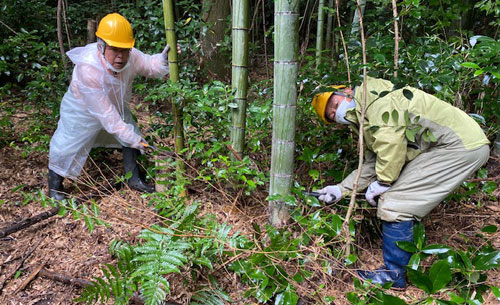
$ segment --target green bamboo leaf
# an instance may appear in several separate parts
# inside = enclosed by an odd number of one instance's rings
[[[392,118],[394,123],[397,124],[399,121],[399,114],[397,110],[396,109],[392,111]]]
[[[407,89],[403,89],[403,94],[407,99],[411,101],[414,95],[413,96],[413,92]]]
[[[443,260],[439,260],[439,261],[433,264],[429,272],[429,277],[432,282],[432,286],[433,288],[432,293],[434,293],[445,287],[451,280],[451,271],[450,266],[447,261]]]
[[[471,62],[465,62],[460,65],[467,68],[480,69],[480,66],[475,63]]]
[[[385,112],[382,114],[382,118],[383,122],[387,124],[389,119],[389,114],[390,116],[389,112],[385,111],[387,112]]]
[[[430,294],[433,290],[433,286],[432,282],[428,276],[419,271],[411,269],[408,269],[407,272],[408,278],[410,279],[411,283],[418,287],[419,288]]]

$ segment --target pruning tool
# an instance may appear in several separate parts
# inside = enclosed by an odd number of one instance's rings
[[[311,192],[303,191],[303,194],[306,196],[311,196],[317,198],[318,198],[322,195],[324,195],[324,194],[317,192]],[[332,197],[332,201],[336,201],[336,200],[335,196],[331,195]]]
[[[159,149],[155,146],[144,142],[141,142],[141,144],[144,148],[145,151],[154,152],[161,156],[174,157],[177,155],[173,152],[163,150]]]

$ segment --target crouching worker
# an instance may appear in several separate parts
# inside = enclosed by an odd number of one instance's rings
[[[134,39],[131,24],[122,16],[114,12],[106,16],[100,21],[96,34],[98,42],[70,50],[67,54],[74,64],[71,83],[61,102],[58,126],[50,142],[48,183],[49,187],[49,196],[58,200],[64,199],[62,182],[64,177],[75,178],[80,174],[92,147],[103,147],[122,148],[124,173],[132,172],[132,176],[127,182],[131,188],[144,192],[154,192],[154,186],[146,184],[140,174],[136,159],[147,143],[143,139],[128,107],[131,96],[133,78],[137,75],[153,78],[161,78],[169,73],[167,60],[168,44],[161,54],[147,55],[134,48]]]
[[[406,270],[411,254],[401,249],[395,243],[399,241],[413,241],[413,227],[415,221],[419,221],[425,216],[466,179],[487,162],[489,155],[488,140],[478,124],[464,112],[437,98],[420,90],[410,87],[395,89],[392,83],[383,79],[366,78],[367,87],[366,114],[364,120],[364,138],[365,157],[359,181],[359,191],[366,190],[365,197],[370,204],[377,207],[377,217],[382,220],[382,241],[384,266],[376,270],[366,271],[358,271],[359,277],[382,285],[390,282],[394,288],[406,288]],[[320,118],[326,124],[336,123],[349,126],[354,134],[358,134],[363,84],[353,90],[348,88],[338,92],[327,92],[318,94],[312,99],[312,104]],[[316,192],[323,194],[318,199],[327,202],[336,202],[343,197],[351,195],[355,178],[357,174],[357,170],[348,175],[339,185],[330,185]],[[422,127],[414,137],[404,135],[408,128],[405,116],[410,118],[414,124],[418,124]],[[398,116],[392,115],[394,111],[398,111]],[[411,100],[404,96],[410,96]]]

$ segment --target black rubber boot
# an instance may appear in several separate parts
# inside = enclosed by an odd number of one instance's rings
[[[64,178],[53,171],[49,169],[48,178],[48,184],[49,190],[48,195],[49,197],[59,201],[66,199],[66,196],[64,195],[63,182]]]
[[[137,162],[137,158],[140,153],[139,150],[133,148],[127,147],[122,147],[123,157],[123,161],[124,173],[126,174],[130,172],[132,173],[132,176],[126,181],[129,187],[142,192],[151,193],[155,192],[155,187],[152,185],[146,184],[141,175]]]
[[[394,222],[387,222],[383,221],[382,225],[384,266],[374,271],[357,271],[360,277],[365,280],[371,280],[373,283],[383,285],[389,282],[393,283],[391,288],[401,289],[405,289],[407,285],[406,280],[406,267],[410,259],[412,254],[403,250],[396,245],[396,241],[408,241],[413,242],[413,229],[414,221]]]

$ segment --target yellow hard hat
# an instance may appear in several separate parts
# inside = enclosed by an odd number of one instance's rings
[[[327,91],[329,92],[324,92],[316,94],[313,98],[311,103],[313,107],[317,113],[319,117],[324,123],[328,125],[332,123],[326,119],[325,114],[326,107],[329,99],[334,93],[334,91]],[[336,90],[338,90],[346,87],[343,85],[331,85],[333,86],[328,86],[328,88],[332,88]]]
[[[117,13],[107,14],[104,18],[102,18],[97,29],[96,36],[104,40],[107,45],[115,47],[129,49],[133,47],[135,42],[131,25],[124,17]]]

